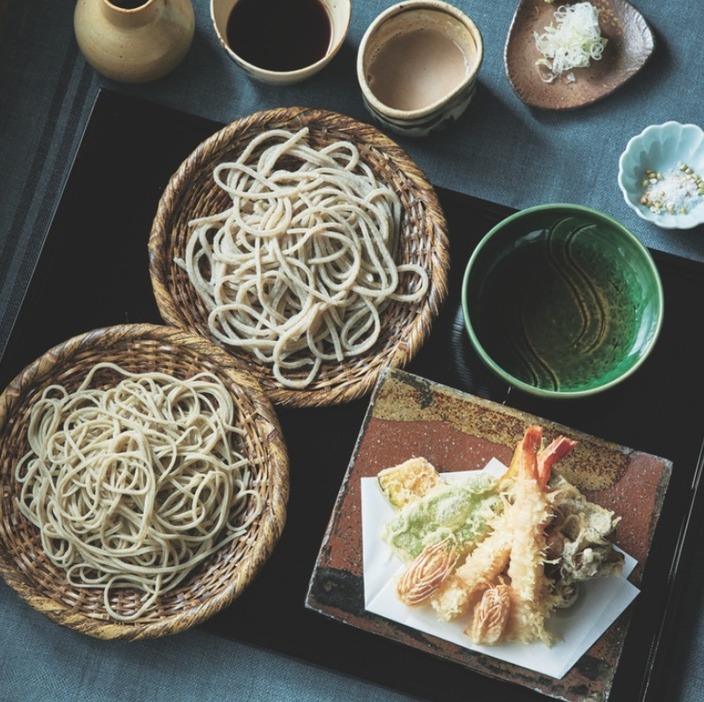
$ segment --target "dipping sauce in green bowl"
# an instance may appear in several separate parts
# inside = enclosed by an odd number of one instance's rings
[[[465,324],[472,345],[483,362],[507,383],[534,395],[559,398],[580,397],[603,391],[631,375],[643,362],[655,344],[662,325],[664,300],[661,279],[649,253],[633,234],[615,220],[591,208],[568,204],[549,204],[525,209],[503,220],[484,237],[471,256],[463,279],[462,302]]]

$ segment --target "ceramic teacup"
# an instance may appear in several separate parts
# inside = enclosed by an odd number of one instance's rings
[[[282,85],[298,83],[311,77],[327,66],[342,46],[348,31],[351,13],[351,0],[288,0],[284,3],[273,0],[210,0],[211,16],[218,39],[227,53],[249,76],[264,83]]]
[[[423,136],[438,129],[464,112],[475,95],[477,75],[483,59],[483,43],[480,31],[472,19],[455,7],[441,0],[410,0],[390,7],[379,15],[367,29],[360,44],[357,59],[357,77],[367,109],[380,124],[397,133],[408,136]]]

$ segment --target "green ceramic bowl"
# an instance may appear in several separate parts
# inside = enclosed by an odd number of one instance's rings
[[[663,289],[656,266],[646,248],[626,228],[608,216],[587,207],[568,204],[548,204],[523,210],[498,223],[480,242],[469,260],[463,280],[462,301],[465,324],[472,344],[482,361],[507,383],[534,395],[556,398],[584,397],[610,388],[632,374],[650,353],[660,332],[663,315]]]

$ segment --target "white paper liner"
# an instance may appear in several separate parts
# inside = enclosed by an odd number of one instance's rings
[[[413,628],[504,661],[559,679],[566,674],[628,606],[640,591],[626,579],[637,563],[627,553],[622,574],[592,580],[581,585],[579,598],[571,608],[554,612],[548,622],[548,629],[560,638],[550,647],[540,643],[526,644],[512,642],[489,646],[476,646],[463,631],[467,626],[467,621],[440,622],[431,606],[410,607],[400,602],[395,591],[395,584],[405,565],[391,550],[381,536],[384,525],[391,519],[396,511],[389,503],[379,488],[377,479],[373,477],[361,479],[364,585],[366,610]],[[507,468],[495,458],[483,469],[495,475],[501,475]],[[467,473],[455,472],[442,475],[449,482],[462,478]]]

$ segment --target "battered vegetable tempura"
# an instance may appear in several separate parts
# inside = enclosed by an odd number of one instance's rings
[[[418,556],[424,549],[447,539],[462,555],[486,534],[490,518],[501,505],[501,499],[496,488],[496,479],[481,473],[469,476],[460,483],[450,484],[438,477],[431,488],[427,488],[429,480],[418,481],[417,466],[410,462],[402,464],[405,488],[398,487],[392,492],[385,492],[391,502],[403,495],[403,507],[385,526],[383,536],[390,547],[400,558],[407,561]]]

